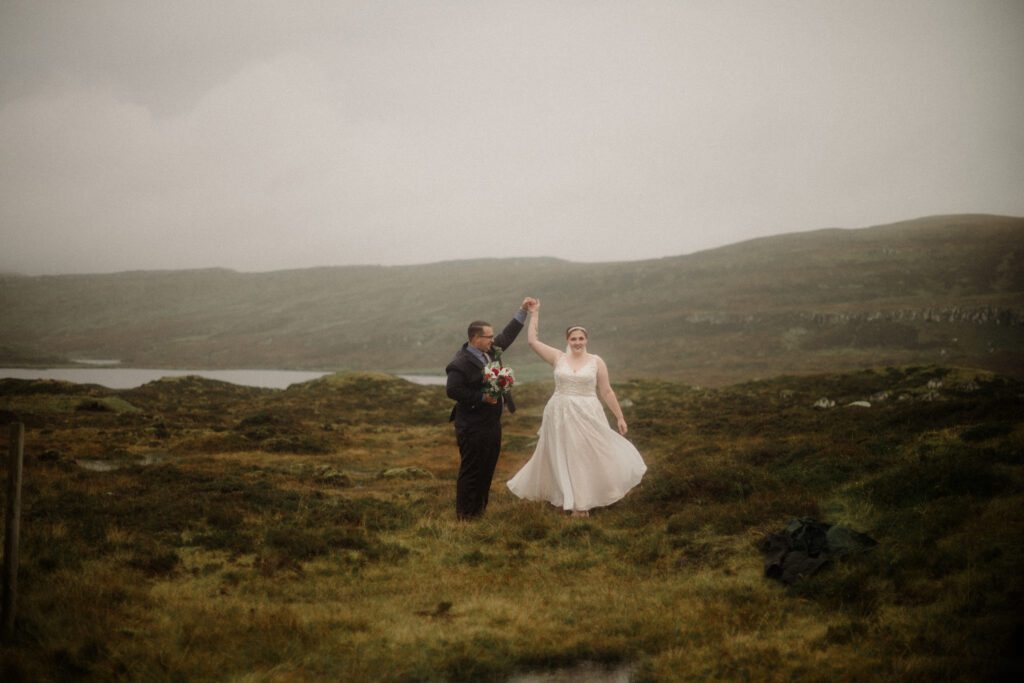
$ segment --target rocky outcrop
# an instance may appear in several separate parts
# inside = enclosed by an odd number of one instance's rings
[[[821,325],[875,322],[920,322],[943,323],[965,323],[979,325],[1024,326],[1024,312],[1008,308],[986,307],[967,308],[954,306],[942,308],[903,309],[845,312],[823,312],[805,311],[770,314],[731,313],[708,311],[696,311],[687,313],[682,320],[689,324],[724,325],[748,325],[769,323],[790,324],[795,322]]]
[[[1012,309],[989,307],[969,308],[949,307],[947,308],[902,309],[882,311],[839,313],[799,313],[800,319],[820,325],[842,323],[873,322],[907,322],[966,323],[980,325],[1024,326],[1024,313]]]

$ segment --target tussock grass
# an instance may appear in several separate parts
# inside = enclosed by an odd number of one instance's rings
[[[1020,596],[1024,594],[1024,448],[1019,383],[988,375],[970,376],[975,386],[960,390],[963,372],[942,368],[891,369],[805,378],[782,378],[711,391],[662,382],[629,382],[618,387],[635,440],[651,467],[643,483],[622,502],[578,521],[545,504],[521,502],[503,484],[529,456],[549,384],[526,385],[518,397],[520,412],[506,419],[506,442],[486,516],[470,525],[456,521],[452,510],[457,459],[442,391],[369,375],[340,376],[278,392],[238,389],[194,379],[155,383],[121,396],[142,412],[51,410],[64,388],[6,387],[3,406],[23,411],[29,427],[22,539],[21,599],[16,640],[0,647],[0,676],[5,680],[303,680],[456,681],[499,680],[517,671],[591,662],[631,664],[637,681],[692,680],[974,679],[999,676],[1019,666]],[[851,526],[875,536],[880,545],[867,555],[840,561],[789,589],[763,579],[757,539],[804,514]],[[119,451],[127,457],[150,450],[155,440],[169,457],[161,463],[93,473],[74,466],[74,457]],[[323,445],[321,451],[264,449],[267,438],[308,433]],[[856,401],[886,390],[893,393],[869,409],[810,407],[822,394]],[[388,409],[401,399],[415,404],[406,423]],[[929,380],[948,382],[937,400],[923,398]],[[217,451],[215,438],[227,433],[244,441]],[[89,395],[69,384],[68,399]]]

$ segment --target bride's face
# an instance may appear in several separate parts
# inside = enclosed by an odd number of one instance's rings
[[[567,339],[570,350],[575,354],[585,353],[587,346],[587,337],[582,331],[574,330]]]

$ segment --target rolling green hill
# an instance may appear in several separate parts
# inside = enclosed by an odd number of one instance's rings
[[[937,363],[978,367],[1020,376],[1024,365],[1024,218],[967,215],[933,217],[857,230],[832,229],[762,238],[685,256],[609,263],[575,263],[546,258],[457,261],[414,266],[358,266],[252,273],[223,270],[134,272],[100,275],[0,277],[0,364],[52,363],[53,358],[118,358],[126,366],[229,368],[352,369],[438,373],[462,340],[467,321],[480,317],[502,326],[525,294],[542,298],[542,338],[556,346],[567,324],[584,324],[592,331],[591,350],[605,357],[617,377],[663,376],[712,386],[753,378],[878,366]],[[527,378],[545,371],[521,343],[507,359]]]

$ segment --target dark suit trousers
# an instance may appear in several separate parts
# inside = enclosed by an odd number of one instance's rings
[[[500,420],[493,420],[474,425],[455,429],[461,459],[456,492],[456,515],[461,519],[476,517],[482,514],[487,506],[489,491],[500,450],[502,430]]]

